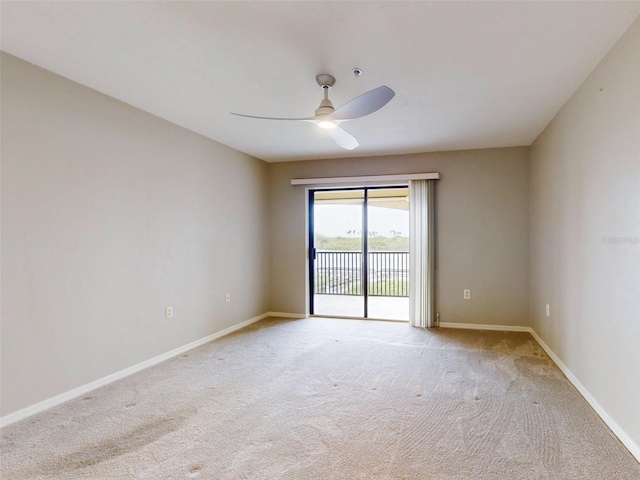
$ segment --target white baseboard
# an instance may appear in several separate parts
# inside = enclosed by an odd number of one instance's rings
[[[308,317],[308,315],[304,314],[291,313],[279,312],[268,312],[267,316],[272,317],[290,318],[297,319],[303,319]]]
[[[532,331],[530,327],[522,326],[493,325],[481,324],[470,324],[462,323],[444,322],[440,322],[439,327],[446,328],[470,329],[481,330],[503,331],[524,332],[530,332]]]
[[[85,394],[91,391],[136,373],[153,366],[214,340],[229,334],[265,318],[276,315],[269,312],[250,319],[195,341],[112,374],[35,404],[7,415],[0,417],[0,428],[4,427]]]
[[[607,413],[598,403],[584,386],[571,371],[531,327],[515,326],[491,325],[468,324],[445,322],[441,322],[439,326],[445,328],[475,329],[480,330],[508,331],[525,332],[530,333],[551,359],[563,373],[569,381],[578,391],[622,443],[636,459],[640,462],[640,446],[635,443],[627,434]]]
[[[532,328],[530,332],[534,338],[577,390],[589,404],[635,458],[640,462],[640,448],[626,433],[607,413],[598,403],[589,392],[581,383],[570,370],[551,349],[539,336]]]
[[[160,363],[174,357],[268,317],[294,318],[296,319],[307,318],[306,314],[300,314],[277,312],[268,312],[188,344],[87,384],[15,412],[0,418],[0,428],[11,424],[85,394],[91,391]],[[640,462],[640,448],[612,418],[604,410],[569,369],[531,327],[495,325],[469,324],[446,322],[441,322],[439,326],[443,328],[451,328],[504,331],[529,332],[567,378],[635,458]]]

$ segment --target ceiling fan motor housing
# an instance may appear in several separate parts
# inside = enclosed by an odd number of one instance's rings
[[[334,108],[330,100],[325,96],[325,97],[321,102],[319,108],[315,110],[315,114],[316,116],[323,115],[328,115],[334,112]]]

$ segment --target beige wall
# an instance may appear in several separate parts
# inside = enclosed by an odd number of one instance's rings
[[[271,244],[271,311],[304,314],[307,308],[306,287],[306,225],[305,188],[290,186],[291,178],[386,174],[438,171],[444,176],[438,185],[439,242],[438,307],[442,322],[527,326],[529,322],[528,314],[529,238],[529,171],[528,148],[523,147],[380,157],[278,163],[269,165]],[[472,289],[472,300],[462,300],[465,287]]]
[[[2,416],[143,361],[268,311],[267,164],[245,155],[10,56],[2,54],[2,338],[1,351],[2,383]],[[164,307],[172,304],[176,312],[173,320],[164,320]],[[232,303],[224,304],[225,292],[232,294]]]
[[[575,93],[531,147],[532,234],[531,265],[531,315],[534,329],[573,373],[610,417],[624,430],[636,446],[640,446],[640,21],[638,19]],[[544,309],[547,302],[551,308],[551,317],[546,317]]]

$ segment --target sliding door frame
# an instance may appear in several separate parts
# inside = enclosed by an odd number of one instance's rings
[[[369,235],[368,226],[368,193],[370,190],[393,189],[407,188],[409,184],[394,184],[390,185],[347,187],[319,188],[312,188],[308,189],[308,243],[309,247],[308,262],[308,267],[309,279],[308,277],[310,315],[315,315],[315,307],[314,303],[315,291],[315,263],[316,257],[314,219],[314,214],[315,192],[330,191],[348,191],[361,190],[364,192],[362,222],[362,253],[361,278],[364,306],[364,317],[355,317],[368,319],[368,275],[369,277],[368,240]]]

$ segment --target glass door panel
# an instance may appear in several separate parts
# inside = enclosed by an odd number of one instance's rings
[[[408,188],[367,189],[368,241],[368,317],[380,319],[409,320],[409,196]]]
[[[313,285],[312,314],[319,315],[359,317],[365,317],[365,300],[363,288],[363,215],[366,191],[362,190],[348,190],[314,191],[312,204],[313,232],[312,244],[314,249],[313,272]]]

